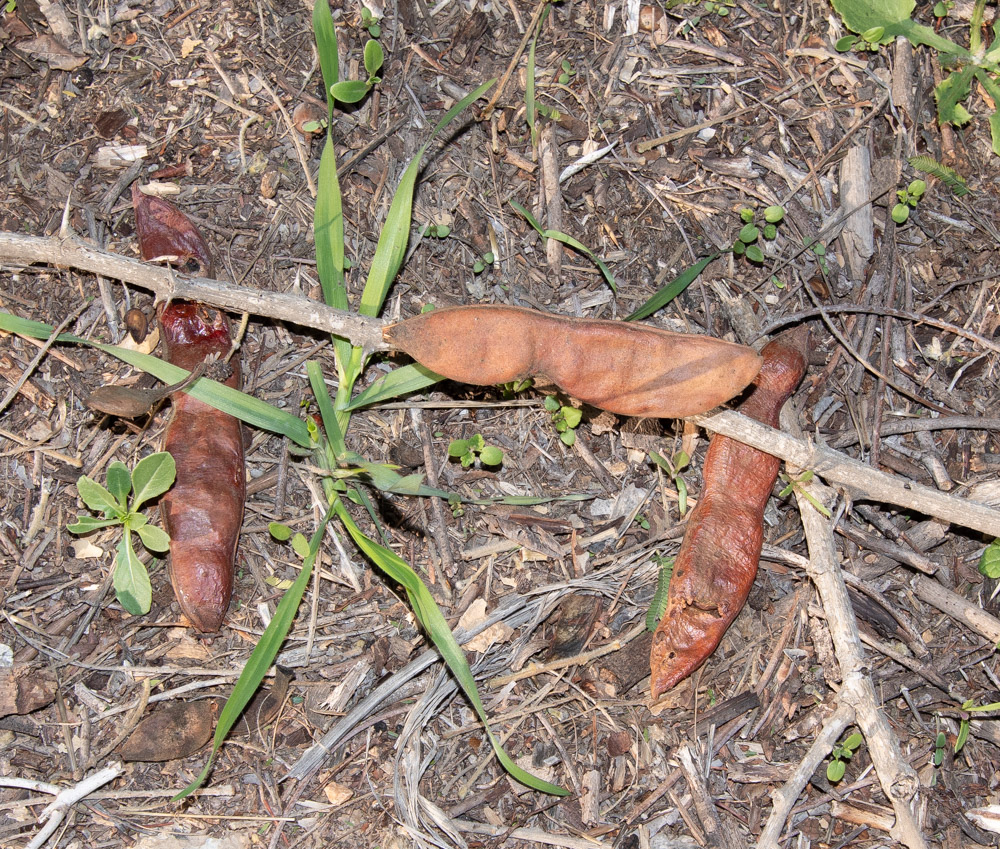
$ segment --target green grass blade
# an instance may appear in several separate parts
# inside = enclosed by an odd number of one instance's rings
[[[316,401],[328,440],[337,455],[343,454],[346,450],[345,440],[332,401],[326,388],[321,366],[318,362],[308,361],[306,365],[308,378]]]
[[[706,267],[721,254],[715,253],[707,257],[703,258],[688,268],[655,294],[644,304],[624,320],[628,321],[638,320],[653,314],[683,292],[701,273]]]
[[[311,442],[305,422],[291,414],[235,389],[203,377],[185,391],[194,397],[253,426],[286,436],[303,447],[311,447]],[[153,356],[111,345],[99,343],[69,334],[60,334],[57,341],[87,345],[98,349],[158,378],[168,384],[179,382],[190,373],[186,370]],[[49,338],[53,329],[50,325],[20,318],[0,311],[0,329],[38,338]]]
[[[387,218],[383,225],[362,296],[359,312],[363,315],[376,316],[380,311],[388,291],[400,268],[404,258],[410,230],[414,189],[422,159],[429,145],[441,130],[463,111],[491,88],[495,81],[491,80],[478,87],[455,104],[436,125],[430,136],[406,168],[394,195]]]
[[[516,201],[512,199],[509,202],[528,222],[540,235],[544,236],[545,230],[537,220],[526,208]]]
[[[385,375],[354,397],[344,410],[353,411],[365,406],[397,398],[423,389],[445,379],[418,364],[407,364]]]
[[[368,538],[357,526],[342,503],[338,501],[333,505],[337,514],[358,546],[381,570],[404,587],[415,614],[435,644],[483,723],[492,746],[504,768],[519,782],[534,789],[554,795],[565,796],[569,791],[531,775],[516,765],[490,730],[485,710],[463,651],[456,641],[435,601],[416,573],[397,555]]]
[[[339,81],[339,59],[338,44],[335,26],[330,9],[328,0],[316,0],[313,8],[312,23],[328,106],[328,118],[332,125],[332,102],[329,96],[330,87]]]
[[[176,801],[185,798],[201,786],[207,777],[222,743],[263,680],[290,629],[302,597],[310,579],[313,567],[326,527],[331,517],[332,510],[326,514],[310,540],[308,556],[304,560],[300,574],[282,597],[271,621],[255,647],[220,714],[213,741],[213,747],[207,763],[201,774],[172,800]]]
[[[572,236],[556,230],[547,229],[542,232],[543,237],[555,239],[581,253],[593,262],[599,269],[612,290],[617,293],[617,289],[616,282],[612,274],[604,262],[592,251]]]

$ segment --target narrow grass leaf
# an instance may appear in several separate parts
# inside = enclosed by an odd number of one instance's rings
[[[534,216],[523,206],[512,198],[509,202],[528,222],[540,235],[544,236],[544,229]]]
[[[344,410],[351,411],[373,404],[394,399],[419,391],[445,379],[419,364],[407,364],[390,372],[374,382],[367,388],[354,397]]]
[[[326,387],[320,364],[314,361],[308,361],[306,365],[308,378],[321,416],[327,439],[338,456],[346,451],[345,440],[333,404]]]
[[[230,387],[203,377],[185,391],[194,397],[253,426],[286,436],[302,447],[311,447],[308,431],[304,421],[267,403]],[[95,342],[70,334],[60,334],[56,341],[91,346],[112,355],[134,367],[151,374],[168,384],[178,382],[188,375],[188,371],[150,355],[114,346]],[[36,338],[48,338],[54,328],[43,323],[22,319],[7,313],[0,313],[0,329]]]
[[[706,267],[720,255],[718,252],[700,260],[686,269],[672,281],[657,292],[651,298],[625,319],[627,321],[638,320],[653,314],[671,301],[684,291],[702,272]]]
[[[429,145],[442,129],[493,86],[494,79],[481,85],[457,102],[442,118],[435,127],[430,136],[405,169],[392,201],[388,215],[383,225],[362,296],[359,312],[363,315],[376,316],[380,311],[390,286],[402,265],[408,240],[412,216],[412,206],[415,184],[423,157]]]
[[[335,26],[328,0],[315,0],[312,17],[312,23],[324,84],[324,90],[327,94],[328,106],[328,118],[332,120],[332,105],[329,101],[328,93],[331,86],[339,81],[339,62],[338,45]]]
[[[342,503],[338,501],[333,507],[357,545],[388,576],[403,586],[416,616],[435,644],[483,723],[487,734],[501,764],[518,782],[537,790],[559,796],[567,795],[568,791],[558,786],[539,779],[517,766],[507,754],[489,727],[485,709],[479,696],[475,681],[464,654],[454,637],[434,599],[416,573],[397,555],[368,538],[357,526]]]
[[[548,238],[552,238],[568,246],[581,253],[597,265],[599,269],[613,291],[617,292],[616,281],[605,263],[600,259],[588,248],[572,236],[557,230],[546,229],[542,233],[543,237]]]
[[[174,482],[176,475],[176,465],[173,457],[167,452],[157,452],[144,458],[137,463],[132,475],[132,485],[134,492],[131,509],[138,510],[141,505],[167,491]]]
[[[302,597],[310,579],[317,554],[332,511],[328,511],[310,540],[308,554],[304,560],[300,574],[281,599],[269,625],[265,630],[242,671],[229,698],[220,713],[208,762],[200,775],[172,799],[178,801],[193,793],[207,778],[221,745],[263,680],[290,629]]]

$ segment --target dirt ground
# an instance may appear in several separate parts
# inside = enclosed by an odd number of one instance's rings
[[[1000,701],[992,588],[976,568],[990,535],[881,501],[860,480],[835,486],[836,549],[866,653],[860,669],[845,669],[811,577],[800,506],[780,481],[765,513],[765,557],[747,605],[707,664],[650,711],[647,616],[662,560],[675,555],[683,532],[677,481],[649,458],[692,454],[679,478],[696,500],[708,435],[689,422],[626,419],[585,407],[574,446],[564,444],[537,388],[513,393],[449,383],[354,414],[350,449],[466,497],[546,496],[549,503],[450,506],[446,501],[371,492],[375,516],[354,509],[355,520],[423,574],[453,628],[499,615],[491,638],[465,647],[493,728],[517,763],[571,791],[559,799],[514,784],[493,755],[482,725],[420,630],[402,592],[344,538],[326,538],[317,593],[311,588],[265,689],[273,697],[225,742],[205,789],[181,804],[170,799],[205,766],[209,748],[157,763],[171,741],[163,728],[132,735],[152,749],[75,805],[47,844],[53,846],[267,846],[475,846],[644,847],[757,845],[777,796],[828,724],[849,673],[870,681],[889,734],[920,785],[910,807],[927,846],[997,845],[970,810],[997,803],[1000,736],[990,716],[962,711]],[[997,504],[997,268],[998,158],[990,149],[988,93],[974,86],[965,128],[938,126],[932,89],[944,72],[936,53],[899,43],[874,52],[837,54],[840,20],[823,0],[763,3],[642,5],[638,32],[626,34],[628,4],[575,0],[553,4],[536,41],[538,140],[526,127],[527,41],[542,6],[526,0],[399,2],[375,9],[386,59],[380,82],[362,103],[334,112],[354,309],[399,175],[442,114],[464,93],[514,67],[492,110],[483,99],[430,150],[418,182],[408,255],[383,315],[412,316],[427,304],[507,303],[575,316],[623,319],[698,259],[731,248],[744,224],[741,210],[786,209],[762,263],[724,252],[650,323],[757,345],[786,325],[809,323],[813,341],[808,374],[788,410],[807,436],[888,475],[972,501]],[[216,256],[215,276],[251,289],[320,297],[311,226],[322,136],[294,128],[326,113],[307,5],[289,0],[80,4],[20,0],[0,20],[0,232],[56,235],[65,212],[76,236],[111,253],[138,257],[130,184],[157,180],[177,187],[170,199],[193,218]],[[209,728],[301,561],[267,533],[272,520],[309,534],[317,527],[317,470],[282,437],[250,430],[246,449],[249,491],[239,550],[234,601],[221,633],[203,637],[185,625],[162,560],[152,561],[152,612],[132,617],[116,600],[108,578],[120,532],[105,529],[80,541],[65,529],[82,510],[75,481],[158,451],[167,411],[135,424],[93,413],[80,400],[98,385],[136,381],[139,373],[94,348],[57,344],[45,353],[23,336],[0,334],[0,577],[3,586],[0,781],[0,846],[29,846],[52,785],[70,787],[121,758],[121,745],[141,719],[183,704],[182,744]],[[869,738],[852,752],[839,783],[826,778],[833,747],[859,728],[850,717],[822,752],[780,829],[780,846],[883,847],[901,839]],[[117,344],[128,308],[154,313],[150,292],[74,270],[0,260],[0,310]],[[255,315],[242,348],[245,391],[297,414],[315,412],[304,363],[317,360],[335,387],[332,345],[324,333]],[[364,76],[362,5],[334,2],[344,78]],[[615,274],[616,292],[583,254],[542,239],[510,202],[589,247]],[[449,443],[476,435],[505,453],[499,468],[449,460]],[[907,162],[919,154],[955,169],[972,191],[963,198]],[[920,176],[929,186],[902,226],[888,219],[898,191]],[[941,31],[966,44],[969,26],[956,7]],[[406,360],[375,357],[362,386]],[[560,181],[564,167],[611,147]],[[450,227],[447,237],[420,236],[427,224]],[[930,585],[953,605],[942,613]]]

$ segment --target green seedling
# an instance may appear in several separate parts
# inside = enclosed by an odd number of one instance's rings
[[[151,605],[151,585],[146,567],[138,557],[133,546],[132,533],[136,533],[146,549],[155,554],[165,553],[169,546],[169,536],[160,528],[149,524],[146,516],[138,511],[143,505],[166,492],[174,482],[176,469],[173,457],[167,452],[158,452],[140,460],[131,472],[123,463],[115,461],[108,467],[105,487],[85,475],[76,480],[79,496],[89,509],[105,517],[101,519],[82,515],[66,529],[75,534],[84,534],[115,525],[122,525],[123,535],[116,554],[113,581],[118,600],[130,614],[139,615],[148,613]]]
[[[480,257],[476,259],[473,265],[473,271],[476,275],[480,274],[488,267],[492,266],[495,260],[495,255],[491,252],[486,252]]]
[[[785,211],[783,207],[776,205],[765,208],[763,212],[764,223],[762,228],[755,223],[756,213],[752,208],[745,208],[741,210],[740,215],[743,225],[732,248],[732,252],[738,256],[745,256],[749,260],[757,264],[762,264],[765,258],[762,250],[757,243],[761,237],[767,241],[773,241],[777,236],[777,225],[784,219]]]
[[[647,631],[654,632],[663,616],[667,606],[669,583],[672,574],[675,557],[656,556],[652,559],[658,565],[657,586],[647,611],[646,620]]]
[[[831,760],[827,767],[826,774],[829,781],[835,784],[843,778],[846,771],[846,765],[863,743],[863,736],[859,733],[854,733],[835,746],[831,754]]]
[[[939,0],[933,7],[932,12],[936,18],[941,19],[946,18],[954,6],[954,0]]]
[[[994,580],[1000,578],[1000,540],[994,540],[983,552],[979,561],[978,566],[979,572],[985,576]]]
[[[832,0],[833,7],[840,14],[847,29],[856,34],[838,40],[836,47],[841,51],[856,49],[869,50],[890,43],[898,36],[906,37],[913,45],[925,45],[937,51],[949,60],[952,71],[934,90],[939,122],[961,126],[971,121],[971,114],[961,105],[971,94],[973,80],[979,84],[992,102],[993,111],[989,121],[993,151],[1000,156],[1000,22],[994,22],[992,44],[984,44],[982,34],[985,0],[976,0],[972,10],[967,48],[962,46],[939,34],[934,28],[922,25],[911,19],[916,0]]]
[[[720,17],[725,17],[729,15],[729,9],[736,7],[736,0],[709,0],[705,0],[704,7],[707,13],[712,14],[714,13]]]
[[[384,52],[381,44],[372,38],[364,46],[363,58],[365,70],[367,74],[367,80],[343,80],[333,83],[330,87],[330,95],[334,100],[347,104],[359,103],[381,79],[377,74],[384,62]]]
[[[982,712],[990,712],[1000,710],[1000,702],[977,706],[972,698],[962,703],[960,714],[960,722],[959,731],[954,746],[954,753],[957,754],[961,752],[968,740],[970,733],[970,724],[973,713]]]
[[[926,183],[922,180],[913,180],[906,188],[897,191],[898,202],[891,211],[892,220],[898,225],[902,225],[908,220],[911,210],[915,208],[926,191]]]
[[[461,462],[462,467],[467,469],[474,465],[477,458],[483,466],[489,466],[496,467],[502,465],[504,457],[502,450],[494,446],[487,445],[481,434],[475,434],[472,438],[453,440],[448,446],[448,456]]]
[[[505,383],[500,386],[503,398],[508,400],[514,397],[515,395],[525,391],[533,386],[533,381],[530,377],[522,380]]]
[[[568,60],[563,59],[560,66],[560,71],[557,78],[558,83],[565,86],[569,84],[571,80],[576,74]]]
[[[686,452],[680,451],[672,458],[666,458],[656,452],[650,451],[649,455],[656,465],[669,475],[674,483],[678,493],[678,509],[680,517],[684,516],[687,511],[687,491],[686,484],[681,475],[684,469],[689,465],[690,459]]]
[[[421,235],[439,239],[445,239],[450,235],[451,229],[448,225],[438,224],[430,224],[425,226],[421,232]]]
[[[552,422],[559,434],[560,439],[566,446],[570,447],[574,445],[576,440],[576,429],[582,421],[582,411],[576,407],[561,405],[555,396],[550,395],[545,398],[544,407],[551,415]]]
[[[831,518],[831,512],[804,488],[814,478],[814,472],[811,470],[806,470],[798,478],[792,478],[784,473],[780,473],[780,478],[786,485],[779,494],[780,497],[786,497],[794,492],[801,495],[819,512],[826,518]]]
[[[381,28],[379,22],[380,19],[373,14],[367,7],[362,6],[361,13],[361,26],[366,29],[372,39],[378,39],[381,35]]]

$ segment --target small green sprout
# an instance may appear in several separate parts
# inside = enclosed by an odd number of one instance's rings
[[[656,452],[650,451],[649,455],[652,460],[672,478],[678,493],[678,509],[680,517],[684,516],[687,511],[687,491],[686,484],[681,475],[684,469],[689,465],[690,459],[686,452],[681,451],[669,459],[662,456]]]
[[[828,780],[832,783],[837,783],[844,777],[847,763],[863,743],[863,736],[859,733],[854,733],[835,746],[831,755],[832,759],[828,765],[826,772]]]
[[[762,250],[757,243],[760,237],[767,241],[773,241],[777,235],[777,225],[784,219],[785,209],[777,204],[766,208],[763,212],[764,226],[760,227],[755,223],[756,213],[752,208],[742,208],[740,215],[743,225],[732,248],[733,253],[738,256],[745,255],[748,260],[757,264],[763,263],[765,258]]]
[[[898,225],[902,225],[908,220],[911,209],[915,208],[926,191],[926,183],[919,179],[911,182],[906,189],[897,190],[898,202],[891,211],[892,220]]]
[[[940,18],[947,17],[954,5],[954,0],[939,0],[934,6],[932,12],[935,17]]]
[[[814,477],[814,472],[811,470],[806,470],[797,478],[792,478],[784,473],[780,473],[780,478],[786,485],[779,494],[780,497],[786,497],[794,492],[800,494],[820,513],[827,518],[831,518],[831,512],[804,488]]]
[[[1000,540],[994,540],[983,552],[979,561],[978,570],[986,577],[993,579],[1000,578]]]
[[[725,17],[729,15],[730,8],[734,8],[736,4],[735,0],[706,0],[704,7],[707,13],[711,14],[713,13],[721,17]]]
[[[450,458],[459,460],[464,469],[470,468],[475,462],[478,456],[481,465],[496,467],[502,465],[504,457],[502,450],[494,446],[487,445],[481,434],[476,434],[469,439],[461,439],[453,440],[449,445],[448,454]]]
[[[141,459],[131,472],[122,462],[114,462],[108,467],[105,487],[85,475],[76,480],[79,496],[89,509],[104,515],[102,519],[82,515],[66,528],[73,534],[83,534],[114,525],[122,525],[123,535],[116,554],[113,582],[118,600],[130,614],[141,615],[149,612],[151,604],[151,587],[146,567],[139,559],[134,549],[131,534],[135,531],[148,551],[159,554],[169,550],[169,538],[165,531],[148,523],[147,517],[138,511],[142,505],[166,492],[174,482],[176,469],[173,457],[168,452],[159,452]]]
[[[451,229],[448,225],[440,224],[427,224],[422,231],[422,235],[434,238],[441,239],[447,238],[451,234]]]
[[[516,395],[529,389],[533,385],[533,381],[530,377],[522,380],[508,382],[500,385],[503,398],[508,400],[512,398]]]
[[[353,104],[361,101],[375,85],[382,80],[377,75],[384,62],[384,52],[380,43],[373,39],[366,42],[364,49],[364,65],[367,75],[367,80],[344,80],[334,83],[330,88],[330,95],[336,100],[346,104]]]
[[[582,419],[582,411],[574,407],[561,405],[556,397],[550,395],[545,398],[544,404],[545,408],[551,415],[552,421],[563,443],[569,447],[575,444],[576,438],[576,430]]]
[[[492,266],[495,261],[495,255],[491,252],[485,252],[480,258],[476,259],[473,265],[473,272],[478,275],[484,271],[488,266]]]
[[[572,79],[576,74],[568,60],[564,59],[561,63],[560,68],[560,72],[557,79],[560,85],[568,85]]]
[[[381,34],[381,29],[378,18],[366,7],[362,5],[361,12],[361,26],[366,29],[372,39],[378,39]]]

